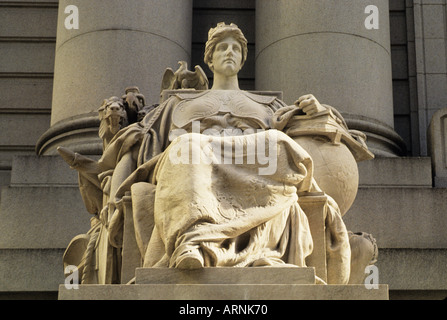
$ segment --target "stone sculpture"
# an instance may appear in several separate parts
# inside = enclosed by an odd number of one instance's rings
[[[351,270],[362,270],[361,265],[351,269],[351,260],[367,265],[370,261],[351,259],[352,246],[369,248],[360,244],[369,239],[361,234],[349,234],[342,219],[354,200],[358,184],[357,162],[374,157],[368,150],[362,133],[348,129],[341,115],[332,107],[320,104],[312,94],[302,96],[290,107],[274,95],[243,91],[239,89],[237,76],[247,57],[247,41],[239,28],[233,24],[220,23],[209,31],[204,58],[214,75],[213,87],[208,90],[174,90],[157,106],[143,106],[145,100],[137,90],[128,90],[122,98],[109,98],[100,109],[102,134],[104,148],[102,156],[97,162],[59,147],[59,152],[71,167],[79,171],[79,185],[88,211],[93,214],[91,230],[87,234],[76,237],[68,247],[64,257],[65,264],[76,264],[82,272],[82,283],[119,283],[124,231],[124,197],[130,197],[135,242],[141,258],[140,266],[191,269],[207,267],[264,267],[287,266],[302,267],[314,263],[310,256],[316,253],[324,256],[324,279],[316,279],[321,283],[344,284],[360,276],[351,274]],[[104,116],[112,106],[127,113],[127,119],[135,119],[134,112],[144,110],[144,118],[130,121],[126,126],[114,118],[111,126]],[[311,210],[317,211],[323,224],[321,231],[323,248],[318,247],[309,214]]]
[[[161,90],[162,93],[165,90],[184,89],[207,90],[209,83],[207,78],[203,70],[200,66],[195,66],[195,71],[188,71],[188,65],[186,61],[179,61],[180,68],[174,72],[171,68],[167,68],[163,76]]]
[[[112,97],[108,99],[105,99],[102,105],[98,111],[100,120],[99,135],[103,142],[103,148],[106,148],[109,143],[118,131],[124,127],[128,125],[128,112],[126,112],[122,99],[120,99],[117,97]]]

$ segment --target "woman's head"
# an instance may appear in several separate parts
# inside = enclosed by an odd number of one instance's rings
[[[248,52],[247,44],[247,40],[238,26],[232,23],[228,25],[223,22],[217,24],[215,28],[210,29],[208,36],[208,40],[205,47],[204,61],[210,68],[214,73],[213,60],[213,55],[217,44],[226,38],[231,37],[235,39],[239,44],[241,48],[241,53],[242,57],[240,66],[242,67],[245,62],[247,58],[247,50]]]

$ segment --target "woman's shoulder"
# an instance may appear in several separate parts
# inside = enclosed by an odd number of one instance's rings
[[[176,90],[169,93],[168,94],[166,98],[167,100],[165,101],[172,100],[170,101],[181,100],[191,100],[199,98],[205,95],[211,91],[209,90],[191,90],[186,89],[182,90]]]
[[[275,103],[286,106],[285,105],[285,104],[280,98],[281,94],[280,92],[270,91],[241,91],[243,94],[252,100],[258,103],[263,104],[269,105]]]

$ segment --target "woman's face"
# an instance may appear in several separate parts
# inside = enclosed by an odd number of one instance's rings
[[[214,51],[212,57],[213,72],[227,77],[236,75],[241,68],[242,60],[242,48],[239,42],[232,36],[228,36],[222,40],[215,46]]]

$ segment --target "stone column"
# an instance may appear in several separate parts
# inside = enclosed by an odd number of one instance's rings
[[[285,102],[291,104],[301,95],[311,93],[322,103],[332,105],[342,113],[350,128],[364,131],[368,137],[368,147],[378,156],[394,156],[403,153],[403,141],[394,130],[392,78],[390,43],[389,12],[388,0],[355,1],[349,0],[257,0],[256,13],[256,90],[283,90]],[[365,25],[365,21],[371,14],[364,11],[369,4],[378,8],[378,29],[368,29]]]
[[[80,0],[60,0],[57,36],[51,123],[51,127],[40,139],[36,147],[38,154],[50,155],[56,153],[57,146],[64,146],[82,154],[101,154],[102,144],[98,137],[98,119],[97,110],[105,98],[123,95],[126,87],[138,86],[141,93],[145,95],[147,104],[158,103],[163,72],[168,67],[176,68],[179,60],[191,61],[192,0],[147,0],[143,1],[101,0],[90,1]],[[64,22],[71,14],[64,11],[69,4],[78,7],[79,29],[67,29]]]

